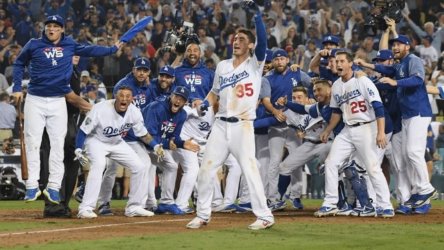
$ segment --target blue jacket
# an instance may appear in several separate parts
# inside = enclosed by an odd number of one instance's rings
[[[397,81],[397,95],[403,120],[416,116],[427,117],[432,117],[432,112],[425,85],[424,83],[425,73],[424,67],[420,58],[412,54],[409,54],[398,63],[393,66],[375,65],[375,70],[390,77],[394,77]]]
[[[146,95],[148,87],[148,85],[144,84],[140,86],[137,80],[134,76],[132,72],[130,73],[129,73],[123,78],[117,82],[113,89],[113,96],[114,98],[119,88],[123,85],[128,86],[132,89],[133,101],[132,103],[137,107],[142,110],[144,107],[148,105],[148,98]]]
[[[214,75],[214,71],[211,70],[205,67],[204,63],[201,61],[194,66],[194,67],[185,59],[181,65],[175,69],[175,86],[186,86],[190,91],[189,102],[195,99],[199,99],[203,100],[211,90],[213,83]]]
[[[286,96],[288,100],[292,100],[292,91],[294,87],[299,86],[303,86],[307,88],[311,87],[311,80],[309,76],[304,72],[299,70],[297,71],[293,71],[289,67],[282,73],[278,73],[273,70],[266,76],[270,84],[271,90],[271,94],[270,101],[274,106],[276,102],[280,97]]]
[[[21,85],[25,68],[27,65],[30,73],[30,82],[28,86],[28,93],[33,95],[45,97],[62,96],[72,91],[69,84],[71,77],[73,68],[72,63],[72,56],[77,55],[84,57],[93,57],[111,55],[117,51],[117,47],[89,46],[80,45],[70,37],[64,36],[63,33],[59,44],[55,45],[43,33],[42,37],[37,39],[31,39],[24,47],[14,63],[13,74],[13,92],[17,92],[21,91]]]
[[[142,110],[142,114],[144,119],[145,125],[149,133],[153,138],[152,142],[149,144],[148,149],[153,149],[155,145],[161,143],[164,149],[169,149],[169,143],[170,139],[174,138],[174,142],[178,148],[183,148],[184,142],[181,138],[180,135],[183,125],[187,117],[186,111],[182,109],[177,113],[175,114],[171,112],[170,103],[170,97],[165,100],[161,101],[156,101],[150,104]]]
[[[159,86],[159,81],[157,78],[152,80],[146,91],[148,92],[146,94],[147,98],[147,102],[148,104],[155,101],[160,101],[164,100],[168,97],[169,97],[171,93],[175,87],[175,84],[173,83],[168,90],[169,91],[164,92]]]

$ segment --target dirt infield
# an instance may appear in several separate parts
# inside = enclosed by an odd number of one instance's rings
[[[123,215],[123,210],[119,210],[115,211],[116,215],[89,220],[80,220],[75,218],[69,219],[48,219],[42,217],[42,212],[37,210],[29,210],[27,211],[0,211],[0,222],[28,222],[32,223],[41,222],[43,227],[37,229],[17,231],[5,233],[0,233],[0,242],[2,242],[2,247],[11,247],[21,245],[29,245],[53,242],[85,240],[104,239],[128,236],[137,236],[174,233],[192,231],[185,228],[186,223],[193,218],[194,215],[179,216],[163,215],[157,215],[153,217],[145,218],[128,218]],[[369,224],[378,223],[382,220],[386,223],[419,224],[435,223],[444,221],[444,209],[440,208],[432,209],[428,215],[402,216],[397,216],[391,219],[371,218],[332,217],[324,218],[313,218],[314,207],[301,211],[290,209],[274,213],[276,219],[277,225],[281,223],[299,223],[334,224],[365,223]],[[246,226],[255,220],[253,214],[230,214],[214,213],[210,225],[200,230],[211,230],[248,227]],[[48,229],[47,224],[64,224],[59,227],[52,227]]]

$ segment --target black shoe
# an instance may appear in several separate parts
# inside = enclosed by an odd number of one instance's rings
[[[59,204],[57,205],[46,205],[43,213],[43,217],[46,218],[71,218],[71,209],[68,207],[63,206],[65,205]]]

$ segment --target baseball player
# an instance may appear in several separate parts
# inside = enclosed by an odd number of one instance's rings
[[[262,101],[267,110],[270,112],[282,123],[269,128],[269,140],[270,160],[267,177],[268,179],[267,196],[271,203],[270,206],[274,210],[284,209],[285,205],[285,201],[281,200],[278,192],[279,166],[282,160],[284,147],[286,145],[291,155],[300,143],[300,141],[295,135],[295,129],[287,126],[283,121],[285,121],[285,116],[283,113],[284,108],[275,104],[279,97],[285,96],[290,99],[292,98],[292,88],[301,84],[307,87],[311,86],[310,77],[299,69],[295,72],[288,67],[289,59],[286,50],[278,49],[273,54],[273,65],[274,69],[266,76],[270,84],[271,90],[271,95],[263,97]]]
[[[176,181],[178,165],[174,158],[174,151],[179,148],[195,152],[199,151],[199,145],[193,142],[191,138],[184,140],[180,136],[183,125],[187,117],[186,111],[183,108],[189,98],[189,90],[183,86],[177,86],[170,97],[162,101],[156,101],[147,106],[142,112],[146,128],[153,137],[153,141],[148,145],[151,150],[157,145],[162,145],[166,150],[164,158],[160,163],[158,160],[154,163],[162,169],[162,180],[161,178],[162,188],[161,197],[157,209],[154,213],[167,213],[180,215],[186,213],[179,208],[175,202],[173,195]],[[187,172],[186,167],[183,172]],[[181,160],[188,160],[184,158]]]
[[[99,194],[102,177],[106,164],[106,157],[107,157],[130,169],[131,174],[129,200],[125,209],[125,215],[129,217],[142,216],[153,216],[153,213],[144,209],[142,203],[143,198],[146,194],[146,189],[141,183],[146,182],[147,171],[145,165],[137,154],[122,138],[132,128],[135,134],[146,144],[152,143],[153,139],[144,126],[143,119],[139,109],[132,104],[133,99],[131,87],[123,85],[119,89],[116,94],[116,99],[109,100],[95,105],[82,124],[76,138],[76,157],[82,165],[87,163],[89,158],[90,164],[90,172],[86,182],[85,191],[82,202],[79,206],[78,218],[86,218],[88,219],[98,217],[94,212]],[[155,148],[156,153],[161,156],[163,155],[162,145],[157,145]]]
[[[411,43],[408,37],[401,35],[391,40],[394,58],[401,61],[393,66],[375,65],[373,69],[383,74],[394,78],[382,77],[379,81],[382,83],[397,87],[397,95],[400,106],[402,118],[402,129],[401,133],[402,149],[402,153],[407,169],[407,175],[412,186],[410,199],[403,204],[414,209],[422,213],[427,211],[431,208],[430,199],[436,195],[436,190],[430,183],[428,177],[424,154],[426,146],[427,128],[431,120],[432,113],[424,82],[424,67],[420,59],[416,56],[409,53]]]
[[[384,110],[379,96],[379,92],[374,85],[368,78],[364,76],[356,78],[352,69],[353,59],[349,53],[341,51],[336,53],[336,60],[338,73],[341,77],[333,84],[330,105],[333,111],[333,114],[327,127],[320,136],[321,141],[327,142],[331,132],[340,121],[342,116],[345,126],[335,139],[332,145],[331,150],[325,162],[325,176],[326,180],[325,187],[325,197],[322,207],[314,215],[318,217],[334,215],[338,212],[337,206],[338,200],[338,169],[342,164],[355,151],[358,158],[362,160],[367,171],[376,193],[378,205],[382,207],[382,217],[394,217],[394,212],[390,200],[390,195],[387,183],[380,167],[377,161],[377,147],[385,148],[386,144],[386,140],[384,130]]]
[[[30,81],[24,110],[25,118],[25,139],[28,164],[29,178],[26,182],[26,192],[25,201],[35,201],[41,194],[38,185],[40,164],[39,147],[41,141],[43,130],[46,127],[51,143],[49,170],[50,174],[47,187],[43,192],[49,201],[57,204],[60,200],[59,191],[64,173],[63,156],[64,142],[67,129],[67,112],[65,98],[74,98],[80,101],[84,101],[70,89],[69,82],[72,72],[72,55],[86,56],[106,56],[114,53],[122,46],[123,42],[116,42],[113,47],[87,46],[77,43],[71,38],[64,35],[64,19],[58,15],[48,16],[45,22],[45,29],[40,38],[31,40],[26,44],[14,63],[13,76],[13,89],[14,95],[17,99],[22,98],[21,85],[25,67],[29,65]]]
[[[156,100],[163,100],[167,98],[175,87],[174,80],[175,82],[175,69],[169,65],[165,65],[160,69],[158,78],[157,79],[153,79],[148,87],[146,95],[148,99],[147,102],[150,103]]]
[[[133,102],[132,100],[133,105],[140,109],[144,108],[148,103],[148,98],[147,93],[149,84],[150,62],[146,57],[140,57],[135,60],[133,66],[132,71],[116,83],[113,90],[113,96],[115,97],[121,86],[127,86],[132,90]],[[109,162],[105,172],[103,178],[98,201],[99,207],[98,211],[99,215],[112,215],[109,202],[110,202],[112,194],[112,190],[115,182],[117,170],[117,166],[115,162]],[[140,142],[138,137],[134,135],[132,129],[130,129],[124,138],[123,138],[139,156],[146,165],[146,170],[150,172],[152,168],[150,158],[146,150],[144,145]],[[139,184],[141,185],[149,185],[154,184],[154,179],[150,178],[149,181],[145,181]],[[148,186],[144,189],[148,191]]]
[[[255,159],[253,122],[259,93],[266,49],[266,33],[262,18],[262,14],[253,1],[244,1],[243,5],[256,10],[255,21],[257,40],[256,49],[254,46],[256,38],[250,30],[239,29],[234,38],[233,47],[233,58],[222,61],[217,65],[213,87],[200,108],[214,105],[219,97],[219,110],[216,115],[216,119],[209,137],[198,177],[198,190],[199,196],[197,200],[197,216],[187,224],[187,228],[195,229],[207,224],[210,220],[212,195],[212,181],[216,174],[218,167],[222,165],[230,153],[238,160],[250,190],[253,213],[257,216],[257,220],[248,229],[257,230],[269,228],[274,224],[274,218],[270,210],[267,206],[264,190]]]

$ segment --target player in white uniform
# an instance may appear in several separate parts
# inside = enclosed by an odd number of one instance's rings
[[[150,216],[155,215],[151,212],[143,209],[142,201],[147,194],[147,188],[140,183],[147,181],[147,171],[145,165],[136,153],[122,138],[132,127],[135,135],[139,137],[147,145],[152,139],[144,125],[142,114],[138,108],[132,104],[133,97],[131,88],[127,86],[122,86],[117,92],[116,99],[106,101],[95,105],[81,126],[77,136],[75,153],[80,162],[83,163],[90,161],[90,173],[86,182],[85,191],[82,203],[79,206],[78,218],[94,218],[98,216],[92,211],[95,209],[101,185],[103,172],[106,165],[106,157],[116,161],[120,164],[127,167],[131,170],[131,174],[129,199],[125,211],[125,215],[129,217],[140,216]],[[162,147],[159,144],[155,150],[159,155],[163,155]],[[82,149],[84,145],[85,154]]]
[[[197,217],[187,224],[187,228],[199,228],[210,221],[211,211],[212,191],[211,186],[219,166],[221,166],[230,153],[238,160],[250,190],[253,213],[257,216],[257,220],[248,229],[257,230],[269,228],[274,224],[274,218],[270,210],[267,206],[265,194],[255,157],[253,120],[256,116],[255,112],[260,89],[262,72],[264,65],[266,46],[266,34],[260,11],[256,9],[255,21],[258,44],[253,52],[255,38],[252,31],[240,29],[235,36],[233,44],[233,58],[220,62],[217,67],[212,90],[208,95],[204,104],[215,104],[219,96],[219,110],[209,138],[201,167],[199,171],[198,184]],[[255,5],[254,1],[245,1],[250,6]]]
[[[341,117],[346,125],[335,139],[330,152],[325,162],[325,197],[322,207],[314,215],[318,217],[334,215],[338,212],[337,206],[338,198],[338,169],[344,161],[348,159],[354,151],[358,158],[362,159],[374,188],[377,196],[377,204],[383,209],[382,217],[393,217],[394,213],[393,208],[390,202],[390,195],[388,186],[377,159],[377,147],[385,148],[386,144],[384,129],[384,112],[379,93],[375,86],[367,77],[363,76],[358,78],[354,77],[352,68],[353,62],[352,56],[348,52],[341,51],[336,53],[337,70],[340,77],[333,85],[332,90],[332,98],[330,103],[333,113],[329,124],[320,137],[322,141],[327,142],[331,132],[336,125],[340,122]]]

